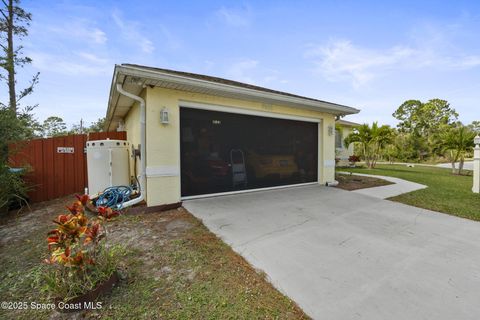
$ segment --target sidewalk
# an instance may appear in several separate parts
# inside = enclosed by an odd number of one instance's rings
[[[398,178],[378,175],[374,175],[357,173],[353,173],[353,175],[371,177],[381,179],[395,183],[390,185],[368,188],[350,191],[369,196],[377,198],[384,199],[396,196],[406,193],[422,189],[427,188],[427,186],[402,179]],[[339,171],[336,173],[350,175],[350,172],[345,172]]]

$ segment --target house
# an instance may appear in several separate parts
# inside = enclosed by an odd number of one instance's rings
[[[358,109],[346,106],[220,78],[197,74],[129,64],[115,65],[108,104],[106,129],[110,131],[117,130],[126,130],[129,143],[137,149],[141,156],[131,158],[131,176],[137,175],[143,196],[149,206],[176,203],[184,199],[247,191],[255,189],[267,189],[308,184],[324,184],[334,180],[335,154],[335,117],[358,113]]]
[[[335,140],[335,148],[336,158],[338,162],[337,165],[341,166],[345,166],[349,164],[348,160],[350,156],[354,155],[354,144],[350,144],[349,146],[345,146],[344,141],[345,137],[346,137],[352,132],[353,128],[359,126],[360,124],[341,119],[336,121]]]

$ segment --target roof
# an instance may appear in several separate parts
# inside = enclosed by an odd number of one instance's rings
[[[337,121],[337,123],[343,126],[352,126],[350,127],[360,126],[361,124],[345,120],[341,119]]]
[[[133,64],[123,64],[115,66],[111,87],[107,115],[107,129],[113,129],[116,124],[115,119],[123,118],[133,104],[133,100],[117,93],[116,84],[121,83],[127,91],[137,95],[141,93],[145,86],[155,86],[199,93],[203,93],[246,100],[260,101],[266,103],[285,105],[301,108],[312,109],[337,115],[357,114],[360,110],[348,106],[271,89],[227,79],[211,76],[193,73]]]

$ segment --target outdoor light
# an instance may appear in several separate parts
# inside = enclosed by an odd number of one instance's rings
[[[167,111],[166,107],[163,107],[160,114],[160,119],[162,124],[168,124],[169,122],[169,118],[168,109]]]
[[[474,139],[474,144],[476,145],[480,145],[480,137],[478,134]]]

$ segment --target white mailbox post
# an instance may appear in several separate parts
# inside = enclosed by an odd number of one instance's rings
[[[473,169],[474,167],[473,178],[473,186],[472,191],[475,193],[480,193],[480,137],[478,134],[474,139],[475,148],[474,149],[474,162]]]

